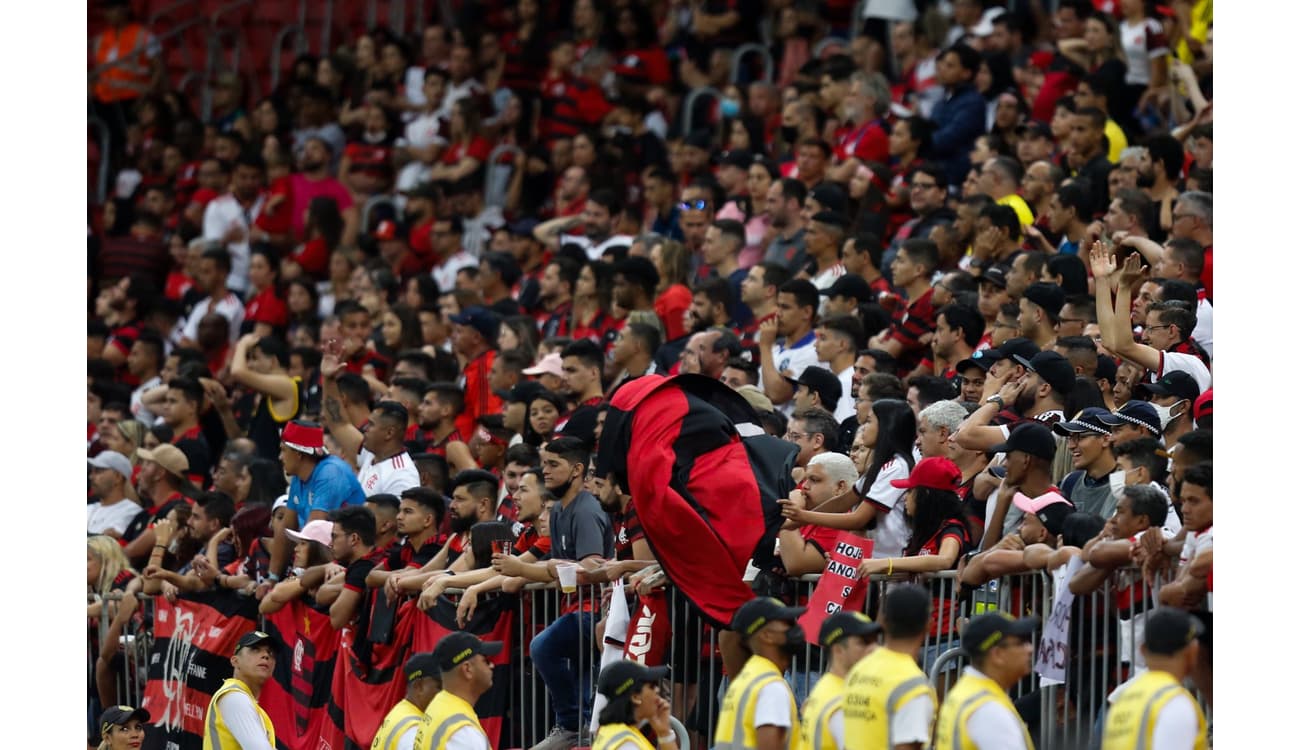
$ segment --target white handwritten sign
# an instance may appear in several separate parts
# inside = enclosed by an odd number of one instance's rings
[[[1066,664],[1069,656],[1069,629],[1071,612],[1074,595],[1068,588],[1068,582],[1082,565],[1081,557],[1075,556],[1068,563],[1060,588],[1056,593],[1056,600],[1050,617],[1044,628],[1040,639],[1034,671],[1040,676],[1042,685],[1051,685],[1064,684]]]

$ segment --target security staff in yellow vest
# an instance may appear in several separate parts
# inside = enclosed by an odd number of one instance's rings
[[[671,709],[669,701],[660,693],[659,684],[668,674],[668,667],[649,668],[628,659],[611,663],[602,669],[597,682],[597,690],[607,701],[598,717],[598,729],[591,750],[654,750],[655,746],[651,744],[639,727],[645,723],[653,730],[657,746],[662,750],[678,750],[677,737],[670,723]]]
[[[740,637],[744,647],[750,654],[739,673],[735,675],[724,696],[717,723],[713,750],[791,750],[795,745],[799,731],[798,711],[793,692],[784,677],[793,655],[806,649],[806,638],[796,619],[806,611],[804,607],[786,607],[776,598],[765,597],[752,600],[741,606],[733,616],[731,627]]]
[[[1033,744],[1026,727],[1010,698],[1008,690],[1031,672],[1034,654],[1031,636],[1040,626],[1037,618],[1015,619],[1001,611],[977,616],[971,620],[961,634],[961,647],[971,661],[956,684],[948,692],[941,708],[936,729],[935,750],[1033,750]]]
[[[917,659],[929,628],[930,620],[931,593],[913,583],[889,586],[882,605],[881,620],[884,636],[883,644],[857,663],[849,672],[845,682],[844,716],[845,732],[850,747],[876,750],[920,750],[929,746],[937,700],[934,690],[917,664]]]
[[[1180,609],[1160,608],[1145,617],[1145,642],[1141,648],[1146,659],[1147,671],[1118,688],[1111,700],[1106,717],[1102,746],[1104,750],[1204,750],[1207,746],[1206,720],[1197,702],[1183,685],[1197,664],[1203,625],[1197,618]]]
[[[391,709],[382,722],[371,744],[371,750],[414,750],[417,729],[429,720],[425,711],[430,703],[443,686],[438,665],[432,653],[417,653],[409,658],[403,668],[407,684],[406,696]]]
[[[487,735],[483,729],[474,710],[474,705],[480,697],[492,687],[493,667],[486,657],[499,655],[504,645],[500,642],[484,642],[470,633],[459,631],[444,636],[434,648],[433,657],[441,673],[443,688],[431,701],[426,711],[430,720],[418,728],[414,744],[417,750],[491,750]]]
[[[275,645],[271,636],[265,632],[253,631],[240,638],[231,659],[234,670],[233,677],[226,680],[214,694],[207,710],[202,750],[272,750],[275,746],[275,733],[270,718],[257,702],[262,686],[271,678],[276,662]]]
[[[829,668],[816,683],[803,705],[800,724],[799,750],[842,750],[846,747],[843,710],[845,678],[855,664],[878,647],[877,638],[882,628],[863,613],[840,611],[824,619],[819,634],[819,643],[824,653],[830,656]]]

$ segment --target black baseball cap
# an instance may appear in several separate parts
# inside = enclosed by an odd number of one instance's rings
[[[529,237],[533,236],[533,231],[540,222],[535,218],[526,216],[515,220],[508,225],[508,230],[512,236],[521,237]]]
[[[999,263],[984,270],[978,280],[981,283],[989,283],[1002,289],[1006,288],[1007,283],[1006,279],[1007,271],[1006,267]]]
[[[720,166],[733,166],[747,171],[753,162],[753,155],[750,151],[743,149],[736,149],[725,152],[720,159]]]
[[[1052,316],[1058,316],[1065,303],[1065,294],[1061,287],[1055,283],[1041,282],[1035,282],[1027,287],[1023,294],[1024,298],[1040,306]]]
[[[150,713],[142,708],[135,708],[125,705],[116,705],[108,708],[102,713],[100,718],[101,734],[108,732],[114,726],[123,726],[129,721],[136,719],[144,723],[150,722]]]
[[[959,373],[971,367],[978,367],[987,373],[998,360],[1003,358],[1000,354],[997,349],[990,348],[976,351],[970,357],[959,362],[954,366],[954,371]]]
[[[861,612],[850,612],[841,609],[824,620],[819,633],[818,640],[822,648],[828,648],[846,637],[856,635],[872,641],[882,630],[882,626]]]
[[[1204,625],[1198,618],[1183,610],[1171,607],[1160,607],[1146,615],[1144,624],[1146,649],[1155,655],[1170,656],[1178,653],[1188,646],[1204,632]]]
[[[1075,372],[1073,366],[1066,357],[1054,351],[1040,351],[1030,359],[1017,355],[1012,356],[1014,360],[1039,376],[1056,391],[1063,394],[1070,394],[1074,388],[1075,378]]]
[[[819,396],[823,407],[832,412],[842,396],[843,390],[839,378],[827,369],[815,366],[807,366],[797,379],[786,376],[786,380],[793,385],[805,385]]]
[[[437,660],[432,652],[415,653],[409,658],[404,666],[404,675],[408,683],[421,678],[431,678],[440,679],[440,670]]]
[[[238,641],[234,652],[237,653],[242,649],[255,647],[274,640],[268,633],[254,630],[241,637]]]
[[[806,611],[806,607],[787,607],[780,601],[772,597],[760,597],[747,602],[736,611],[732,618],[731,629],[737,632],[744,638],[751,636],[770,622],[783,621],[793,623]]]
[[[1110,435],[1113,427],[1123,424],[1123,420],[1103,408],[1097,407],[1089,407],[1082,410],[1075,419],[1056,423],[1052,429],[1056,434],[1065,436],[1088,433],[1099,435]]]
[[[511,403],[522,403],[526,404],[532,401],[537,395],[546,390],[542,384],[536,381],[528,380],[520,382],[513,386],[507,391],[499,391],[495,393],[504,400]]]
[[[961,648],[972,658],[987,653],[1005,638],[1011,636],[1028,639],[1038,630],[1040,620],[1036,617],[1030,617],[1015,619],[1001,611],[979,615],[971,619],[961,634],[960,639]]]
[[[1051,430],[1045,424],[1035,421],[1027,421],[1017,425],[1012,429],[1008,438],[1005,442],[988,449],[992,453],[1009,453],[1013,451],[1020,451],[1030,455],[1050,461],[1054,459],[1057,448],[1057,444]]]
[[[846,207],[847,197],[844,191],[835,184],[828,182],[822,182],[812,188],[808,194],[822,206],[823,210],[839,214],[843,213]]]
[[[1168,372],[1154,383],[1143,383],[1138,385],[1136,390],[1139,394],[1143,393],[1156,396],[1167,396],[1172,395],[1185,400],[1193,401],[1200,395],[1201,390],[1195,379],[1191,374],[1184,371],[1175,370]]]
[[[1053,138],[1050,126],[1041,122],[1032,120],[1022,123],[1016,127],[1014,132],[1021,137],[1040,138],[1052,139]]]
[[[604,667],[599,674],[597,685],[597,691],[608,699],[612,700],[625,695],[644,683],[656,683],[666,677],[669,671],[668,666],[648,667],[636,662],[624,659],[612,663]]]
[[[500,323],[499,315],[485,307],[478,305],[467,307],[462,313],[450,316],[451,322],[473,328],[481,334],[490,346],[494,347]]]
[[[857,274],[847,274],[840,276],[829,288],[819,291],[822,296],[834,297],[839,296],[850,297],[861,302],[873,300],[876,296],[867,281]]]
[[[1013,337],[1005,341],[998,347],[988,350],[988,355],[997,357],[994,361],[1002,359],[1013,359],[1019,357],[1029,360],[1039,353],[1040,349],[1029,339],[1021,337]]]
[[[432,656],[440,672],[451,670],[478,654],[486,656],[495,656],[503,650],[503,643],[498,641],[484,642],[475,635],[462,631],[457,631],[444,636],[437,644],[432,652]]]

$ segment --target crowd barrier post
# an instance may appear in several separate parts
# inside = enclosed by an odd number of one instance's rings
[[[694,106],[700,96],[707,96],[716,101],[722,98],[721,92],[713,87],[705,86],[692,89],[685,98],[682,105],[683,127],[683,133],[693,133],[694,117]]]
[[[772,83],[775,70],[775,61],[769,48],[765,45],[754,43],[747,43],[739,46],[735,49],[731,57],[730,82],[739,85],[743,68],[744,59],[747,55],[759,54],[763,62],[763,72],[761,82]]]
[[[295,38],[294,49],[297,54],[305,51],[306,41],[302,24],[294,23],[283,26],[273,40],[270,58],[271,62],[270,81],[270,87],[273,91],[278,89],[282,72],[281,59],[285,40],[291,32]]]

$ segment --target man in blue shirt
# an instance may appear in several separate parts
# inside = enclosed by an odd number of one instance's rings
[[[296,531],[312,520],[328,520],[329,514],[340,507],[365,504],[366,497],[355,473],[347,463],[338,457],[325,454],[323,428],[318,424],[301,420],[291,420],[282,431],[280,457],[285,473],[290,479],[287,497],[287,507],[296,515],[287,522]],[[270,567],[272,578],[276,579],[289,557],[290,547],[288,538],[280,537],[275,540]]]
[[[945,89],[945,98],[937,104],[931,116],[936,128],[931,136],[931,155],[948,167],[948,184],[961,185],[970,167],[969,152],[978,136],[986,132],[986,103],[974,85],[974,79],[980,68],[981,60],[979,53],[967,45],[958,42],[942,52],[937,62],[937,78]]]

